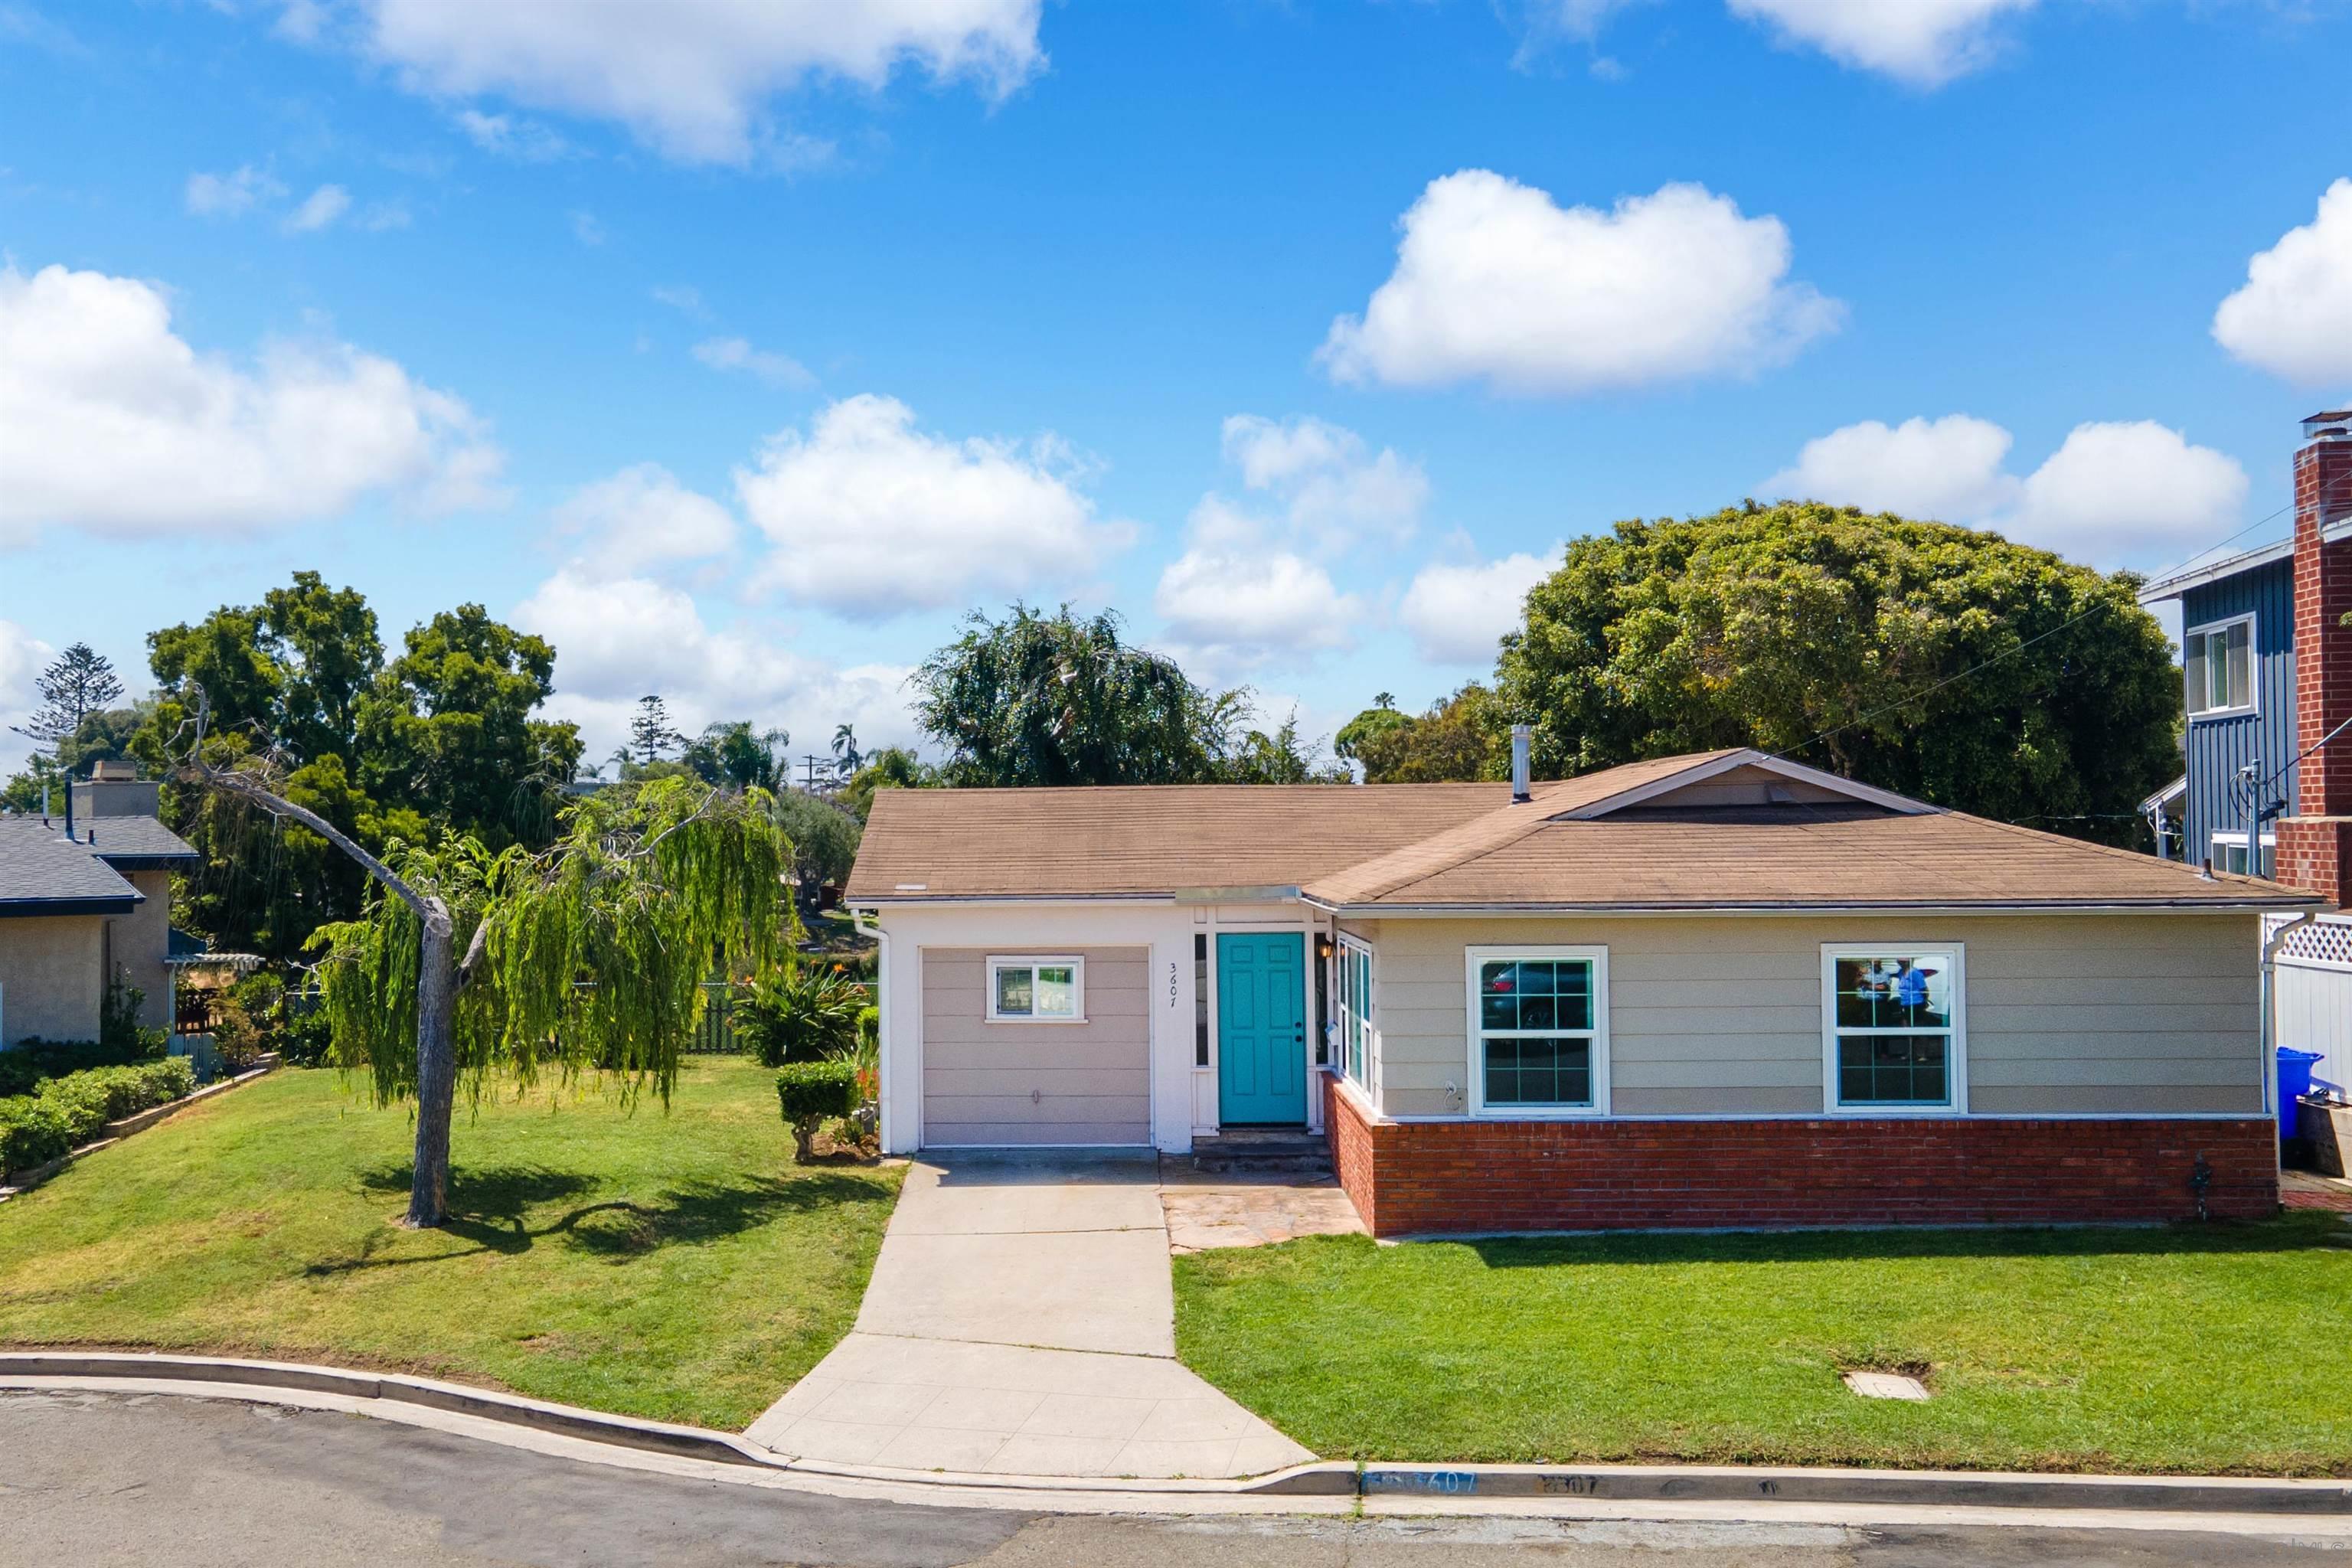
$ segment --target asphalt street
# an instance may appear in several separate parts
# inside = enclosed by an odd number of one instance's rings
[[[352,1415],[160,1395],[0,1394],[0,1565],[218,1568],[709,1568],[782,1564],[878,1568],[1947,1568],[1954,1563],[2047,1568],[2324,1563],[2347,1568],[2352,1554],[2315,1544],[2234,1536],[1999,1529],[1880,1531],[1800,1524],[1645,1524],[1486,1521],[1106,1518],[887,1504],[635,1472]]]

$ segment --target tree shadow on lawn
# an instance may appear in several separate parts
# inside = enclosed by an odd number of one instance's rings
[[[830,1173],[688,1183],[667,1189],[649,1204],[622,1199],[577,1206],[536,1227],[528,1222],[527,1210],[580,1194],[597,1184],[587,1177],[534,1166],[510,1165],[454,1170],[448,1192],[449,1216],[441,1232],[474,1243],[470,1247],[418,1256],[380,1257],[377,1252],[397,1234],[387,1229],[371,1234],[358,1257],[312,1263],[302,1271],[310,1278],[329,1277],[377,1268],[449,1261],[487,1252],[519,1256],[544,1238],[560,1237],[575,1248],[622,1262],[667,1245],[697,1245],[740,1234],[784,1215],[889,1199],[888,1190],[872,1182]],[[388,1163],[361,1173],[361,1185],[373,1195],[405,1194],[412,1184],[412,1165]]]
[[[1898,1227],[1752,1232],[1625,1233],[1612,1235],[1466,1237],[1455,1244],[1468,1247],[1489,1269],[1513,1269],[1570,1264],[1786,1263],[1973,1258],[1990,1260],[2056,1258],[2282,1254],[2352,1248],[2352,1231],[2338,1214],[2296,1213],[2266,1222],[2222,1221],[2147,1226],[2016,1226],[1917,1229]]]

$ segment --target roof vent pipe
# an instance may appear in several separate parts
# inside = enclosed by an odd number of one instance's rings
[[[1532,728],[1524,722],[1513,725],[1511,734],[1512,804],[1526,803],[1531,799],[1529,751]]]

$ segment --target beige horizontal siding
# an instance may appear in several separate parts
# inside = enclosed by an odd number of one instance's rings
[[[1609,952],[1612,1110],[1619,1115],[1805,1114],[1823,1110],[1821,954],[1822,944],[1964,945],[1969,1109],[1981,1114],[2259,1111],[2262,1103],[2256,921],[2252,914],[2187,912],[2126,915],[1648,920],[1386,920],[1350,928],[1373,944],[1382,1109],[1391,1115],[1447,1115],[1462,1110],[1469,1072],[1465,949],[1471,946],[1604,946]]]
[[[924,1091],[924,1141],[929,1145],[1128,1143],[1150,1142],[1150,1025],[1145,981],[1148,950],[1141,947],[1003,949],[925,949],[922,957]],[[1083,1023],[989,1022],[986,1016],[990,956],[1077,956],[1085,959]]]

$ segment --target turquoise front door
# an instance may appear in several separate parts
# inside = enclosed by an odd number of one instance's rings
[[[1304,1124],[1307,1115],[1305,950],[1302,933],[1221,933],[1217,939],[1220,1118],[1223,1124]]]

